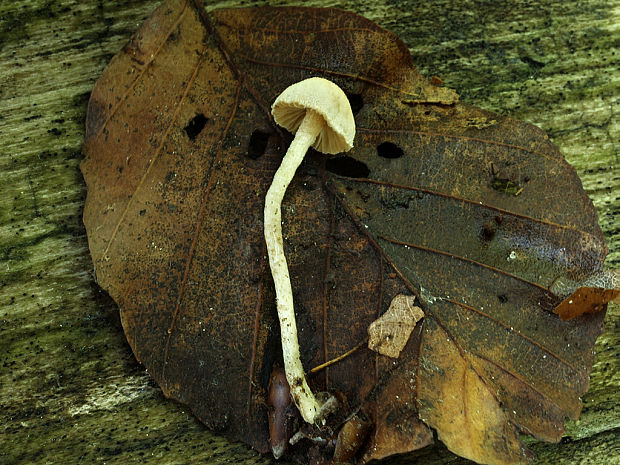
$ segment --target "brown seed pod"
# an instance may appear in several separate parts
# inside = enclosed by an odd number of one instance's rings
[[[286,379],[285,371],[279,367],[274,367],[270,378],[268,395],[269,415],[270,444],[273,454],[276,459],[280,458],[285,452],[294,430],[298,415],[295,406],[292,401],[289,384]]]

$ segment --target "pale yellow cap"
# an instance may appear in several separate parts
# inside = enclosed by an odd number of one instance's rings
[[[276,99],[272,106],[272,114],[277,124],[295,134],[305,115],[307,109],[311,109],[321,115],[326,123],[324,129],[322,129],[312,147],[323,153],[334,154],[350,150],[353,146],[353,141],[355,134],[355,123],[350,104],[345,94],[340,87],[328,80],[317,77],[313,77],[294,84],[285,89]]]

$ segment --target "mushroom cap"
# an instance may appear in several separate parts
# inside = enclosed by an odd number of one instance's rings
[[[317,77],[313,77],[293,84],[287,88],[277,97],[272,106],[272,114],[276,123],[293,133],[297,131],[308,109],[312,109],[322,117],[326,124],[320,132],[312,146],[318,151],[328,154],[334,154],[350,150],[353,146],[353,141],[355,134],[355,123],[349,101],[342,89],[329,80]]]

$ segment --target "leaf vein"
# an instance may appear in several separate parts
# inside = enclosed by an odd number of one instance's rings
[[[470,425],[470,420],[468,416],[468,406],[467,397],[468,387],[467,378],[468,370],[466,366],[464,366],[463,369],[462,394],[463,415],[464,423],[464,428],[469,439],[469,444],[475,444],[475,441],[472,440],[473,437]]]
[[[495,323],[511,333],[514,334],[530,343],[557,360],[579,374],[579,370],[571,363],[563,359],[549,348],[544,346],[528,336],[515,330],[511,327],[494,318],[490,315],[475,308],[451,299],[441,299],[480,315]]]
[[[376,133],[398,133],[422,135],[432,137],[438,137],[451,138],[468,141],[479,142],[489,145],[494,145],[519,150],[546,158],[555,161],[559,161],[558,157],[550,156],[542,152],[537,151],[521,146],[493,140],[455,134],[445,134],[421,131],[402,129],[403,130],[395,129],[376,129],[360,127],[356,127],[357,132]]]
[[[256,59],[240,53],[239,56],[248,62],[264,66],[268,66],[295,69],[300,69],[323,74],[356,80],[364,82],[393,91],[394,92],[418,99],[422,99],[423,95],[404,91],[403,90],[386,84],[361,75],[346,73],[327,69],[289,63],[284,63],[270,62]],[[439,103],[439,99],[437,102],[428,101],[428,103]]]
[[[455,196],[437,191],[411,186],[392,183],[366,178],[346,178],[347,181],[352,182],[374,184],[398,189],[409,190],[426,194],[445,198],[473,205],[480,208],[485,208],[507,216],[513,217],[532,222],[542,224],[546,226],[553,227],[560,229],[564,229],[577,232],[586,236],[592,236],[587,232],[569,225],[565,225],[549,221],[544,220],[514,212],[490,205],[469,199]],[[337,175],[332,176],[339,177]]]
[[[434,312],[429,308],[432,317],[441,330],[445,332],[457,349],[461,357],[469,366],[472,371],[476,374],[490,394],[499,405],[500,401],[495,391],[489,383],[485,376],[478,372],[466,355],[466,351],[463,349],[454,336],[444,325]],[[556,401],[545,395],[532,385],[522,379],[516,374],[503,367],[478,353],[474,354],[481,359],[486,361],[517,380],[543,398],[549,401],[559,409],[563,411]]]
[[[181,301],[183,297],[193,258],[198,237],[202,229],[202,221],[213,182],[214,172],[222,153],[223,142],[222,142],[211,164],[208,181],[204,191],[203,199],[200,208],[196,223],[196,228],[188,254],[184,271],[171,321],[167,331],[167,336],[161,372],[161,382],[165,383],[165,372],[168,360],[169,349],[172,335],[180,308]],[[235,93],[235,96],[230,115],[220,140],[223,141],[228,133],[238,107],[241,87],[241,83],[238,83]]]
[[[331,254],[333,246],[333,238],[335,227],[335,204],[332,197],[328,195],[329,201],[329,209],[331,212],[329,230],[327,237],[327,246],[322,287],[322,324],[324,363],[328,361],[328,356],[327,329],[328,325],[327,321],[328,315],[328,286],[329,272],[331,265]],[[329,368],[326,368],[324,378],[324,391],[328,391],[329,385]],[[323,183],[324,181],[324,170],[322,170]]]
[[[154,61],[172,33],[182,21],[187,11],[188,3],[186,2],[184,7],[178,18],[164,36],[164,38],[161,43],[145,64],[132,83],[126,90],[122,97],[113,106],[109,114],[93,138],[96,139],[100,137],[111,118],[115,115],[118,109],[127,98],[129,94],[144,75]]]
[[[512,377],[518,381],[525,386],[533,391],[543,399],[548,401],[561,411],[565,413],[565,409],[560,406],[555,400],[548,396],[544,394],[536,388],[531,384],[525,381],[519,376],[515,373],[512,372],[490,359],[478,353],[475,353],[475,356],[494,366],[501,371]]]
[[[377,238],[396,245],[413,248],[427,252],[440,255],[445,256],[466,262],[489,270],[495,273],[501,274],[537,288],[547,293],[549,293],[548,289],[540,284],[529,281],[519,276],[484,263],[452,253],[430,248],[415,244],[401,241],[383,236],[378,235]]]
[[[392,34],[387,31],[380,31],[368,28],[343,27],[320,29],[310,29],[306,30],[288,29],[285,30],[269,28],[251,27],[245,27],[238,35],[246,35],[247,33],[256,32],[275,34],[287,34],[294,35],[317,34],[329,33],[352,32],[365,32],[373,34],[381,33],[386,34]],[[233,25],[220,21],[220,24],[230,29],[236,29]]]
[[[249,372],[248,395],[247,408],[248,412],[247,417],[248,421],[251,422],[253,385],[253,379],[257,352],[260,312],[262,307],[263,293],[263,281],[262,277],[265,270],[265,260],[266,248],[265,241],[262,239],[262,247],[260,261],[260,279],[258,280],[257,297],[257,301],[255,307],[255,311],[253,337],[250,360]]]
[[[185,100],[196,78],[199,69],[202,62],[202,58],[198,60],[190,78],[177,104],[172,118],[161,139],[160,143],[139,182],[130,197],[121,215],[116,224],[111,236],[108,241],[106,246],[101,255],[97,261],[106,260],[108,259],[107,255],[112,244],[116,238],[121,225],[123,223],[131,205],[132,205],[137,193],[144,184],[157,160],[159,159],[166,141],[171,130],[179,115],[182,104]]]

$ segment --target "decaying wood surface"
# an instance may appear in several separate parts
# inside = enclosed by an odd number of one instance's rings
[[[159,2],[104,1],[12,2],[0,2],[0,288],[0,348],[3,355],[0,383],[1,414],[0,463],[272,463],[241,444],[231,443],[206,430],[182,407],[165,399],[133,357],[125,341],[115,305],[95,284],[81,215],[86,191],[79,170],[86,106],[91,88],[113,54],[118,51]],[[399,8],[386,1],[328,3],[361,14],[398,34],[409,47],[422,74],[440,76],[448,87],[455,88],[466,102],[536,124],[545,130],[577,170],[598,211],[610,249],[608,267],[620,266],[620,179],[618,175],[620,127],[614,108],[618,106],[617,35],[618,13],[606,2],[518,2],[507,5],[499,3],[403,2]],[[607,329],[596,345],[597,354],[581,419],[568,425],[565,438],[558,445],[532,444],[538,463],[578,463],[607,464],[620,459],[618,357],[620,310],[612,305],[606,319]],[[437,445],[384,463],[468,463]],[[211,3],[208,8],[242,6],[239,1]],[[329,6],[327,1],[305,2],[310,6]]]

